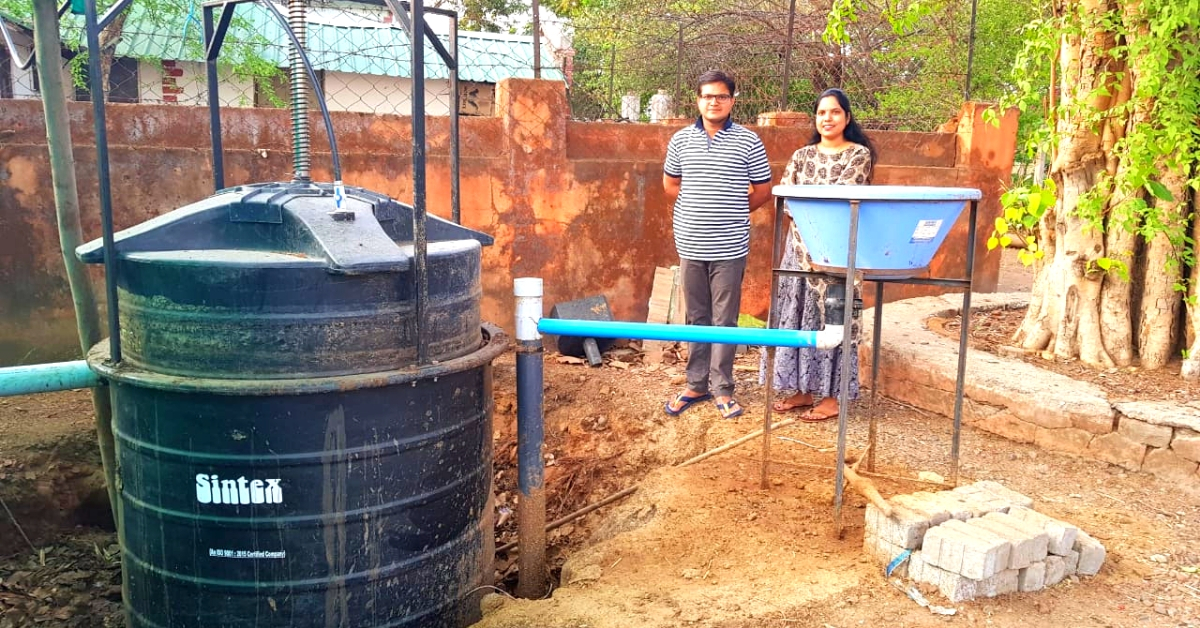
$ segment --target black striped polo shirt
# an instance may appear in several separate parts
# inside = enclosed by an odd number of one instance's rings
[[[755,133],[727,119],[723,128],[710,138],[703,126],[703,120],[699,117],[695,123],[675,133],[668,144],[664,172],[668,176],[681,179],[680,192],[674,205],[673,225],[676,248],[680,257],[698,261],[714,261],[734,259],[749,255],[749,185],[771,182],[771,172],[763,144]]]

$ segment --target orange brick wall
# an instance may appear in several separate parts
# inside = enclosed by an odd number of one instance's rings
[[[484,318],[511,328],[513,277],[545,277],[547,309],[553,303],[596,294],[606,294],[618,319],[644,321],[654,268],[677,263],[670,231],[670,210],[660,183],[666,143],[677,126],[571,122],[563,85],[549,81],[509,80],[497,86],[495,118],[462,118],[460,143],[462,224],[494,235],[497,243],[484,251]],[[0,306],[0,365],[61,359],[77,352],[70,299],[59,252],[42,110],[38,101],[5,100],[0,108],[0,158]],[[116,226],[125,228],[213,193],[207,110],[199,107],[113,104],[108,107],[110,162]],[[982,122],[983,105],[966,104],[956,133],[874,133],[882,155],[874,183],[979,187],[985,192],[979,221],[980,249],[997,211],[1000,188],[1011,168],[1015,136],[1015,115],[1004,116],[999,127]],[[411,201],[411,129],[408,117],[334,113],[345,182]],[[290,126],[287,110],[232,109],[222,112],[227,185],[290,179]],[[72,103],[70,111],[86,236],[99,237],[97,188],[90,111],[88,103]],[[762,317],[768,302],[771,208],[755,211],[743,310]],[[449,138],[446,118],[428,119],[428,207],[432,213],[449,217]],[[809,136],[806,128],[758,127],[777,178],[788,157]],[[932,266],[936,276],[962,276],[966,229],[964,217]],[[330,181],[328,149],[319,119],[313,117],[313,177]],[[977,255],[975,278],[981,290],[994,289],[998,271],[998,257]],[[930,292],[927,288],[890,286],[887,299]]]

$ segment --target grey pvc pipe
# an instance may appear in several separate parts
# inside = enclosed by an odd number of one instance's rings
[[[542,452],[544,439],[543,379],[543,349],[537,327],[543,307],[543,284],[541,278],[526,278],[514,279],[514,295],[516,299],[516,325],[517,351],[516,355],[518,471],[520,497],[517,506],[519,535],[521,550],[518,560],[519,574],[517,596],[529,599],[538,599],[546,594],[548,587],[548,573],[545,563],[546,537],[546,506]]]

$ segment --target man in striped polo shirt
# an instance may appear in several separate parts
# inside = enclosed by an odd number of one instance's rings
[[[721,71],[708,71],[697,79],[697,104],[700,115],[694,124],[681,130],[672,137],[665,158],[663,184],[668,197],[674,201],[673,228],[680,266],[688,324],[698,325],[736,326],[740,307],[741,287],[749,249],[750,213],[771,198],[771,172],[763,145],[757,134],[731,121],[736,82]],[[739,416],[744,411],[734,398],[733,367],[735,345],[690,343],[687,370],[687,389],[665,404],[665,411],[674,417],[692,405],[715,397],[717,408],[725,419]]]

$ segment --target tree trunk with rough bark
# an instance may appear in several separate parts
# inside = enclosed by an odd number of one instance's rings
[[[1200,327],[1200,306],[1190,305],[1187,317],[1180,315],[1187,295],[1194,301],[1200,270],[1183,266],[1180,248],[1192,247],[1166,234],[1172,231],[1200,239],[1195,210],[1198,202],[1188,180],[1196,166],[1194,157],[1185,166],[1161,164],[1154,176],[1174,200],[1151,197],[1143,188],[1114,189],[1110,181],[1120,181],[1133,167],[1116,145],[1139,125],[1152,124],[1153,97],[1135,96],[1145,60],[1113,54],[1114,50],[1150,33],[1139,3],[1114,0],[1060,0],[1058,14],[1081,10],[1085,27],[1078,32],[1065,31],[1061,37],[1052,98],[1058,97],[1057,142],[1050,174],[1057,185],[1058,202],[1043,215],[1038,235],[1045,257],[1038,263],[1028,312],[1014,340],[1021,346],[1046,356],[1077,360],[1100,369],[1136,364],[1145,369],[1164,368],[1182,353],[1186,319],[1193,330]],[[1194,339],[1181,370],[1185,377],[1200,378],[1200,341]],[[1103,28],[1101,16],[1112,13],[1125,21],[1122,38]],[[1130,208],[1130,200],[1144,201],[1145,212]]]

